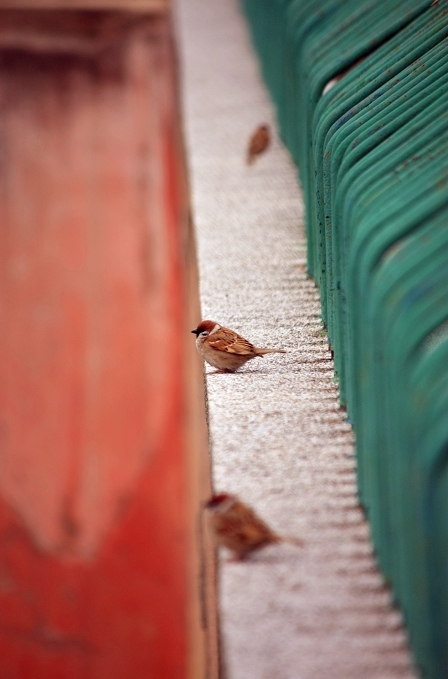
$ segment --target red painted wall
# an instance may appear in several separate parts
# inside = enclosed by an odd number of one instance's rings
[[[2,13],[0,20],[0,508],[0,678],[173,679],[187,676],[191,662],[190,569],[195,500],[190,493],[191,464],[185,428],[186,395],[184,339],[186,330],[184,227],[186,201],[180,156],[172,43],[167,19],[97,12]]]

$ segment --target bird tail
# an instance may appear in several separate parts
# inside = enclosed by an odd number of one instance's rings
[[[261,356],[265,354],[272,353],[287,353],[286,350],[273,348],[274,349],[269,349],[257,348],[256,351],[257,355]]]

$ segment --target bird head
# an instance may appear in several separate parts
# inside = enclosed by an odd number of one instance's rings
[[[225,493],[213,494],[210,499],[204,504],[205,509],[209,509],[213,512],[226,508],[232,504],[235,500],[235,496]]]
[[[208,320],[204,320],[198,325],[196,329],[190,331],[197,336],[195,337],[200,337],[204,338],[208,336],[214,329],[219,329],[220,325],[213,321]]]

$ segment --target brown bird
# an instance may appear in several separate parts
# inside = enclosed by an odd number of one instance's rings
[[[197,328],[191,331],[196,335],[196,346],[203,359],[212,366],[223,372],[234,372],[244,365],[247,361],[257,357],[262,357],[266,354],[273,353],[287,353],[282,349],[258,348],[252,344],[234,331],[220,325],[220,324],[210,320],[204,320],[199,324]]]
[[[260,125],[252,135],[249,140],[247,152],[247,164],[252,164],[256,157],[258,155],[264,152],[268,147],[270,143],[270,132],[269,127],[265,124]]]
[[[279,536],[249,507],[232,494],[221,493],[212,496],[204,506],[208,513],[208,519],[211,530],[218,545],[223,546],[233,552],[235,560],[244,560],[246,556],[252,552],[270,544],[285,541],[297,545],[302,545],[302,541],[292,538]]]

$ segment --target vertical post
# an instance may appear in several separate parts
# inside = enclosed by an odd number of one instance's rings
[[[200,499],[209,490],[200,395],[190,400],[200,375],[187,366],[186,329],[190,313],[185,291],[191,276],[187,201],[178,126],[173,48],[168,17],[107,11],[0,11],[0,325],[0,670],[4,677],[125,679],[190,677],[194,666],[205,678],[207,634],[202,628],[196,583],[199,564],[197,522]],[[213,597],[209,598],[209,616],[213,620]]]

